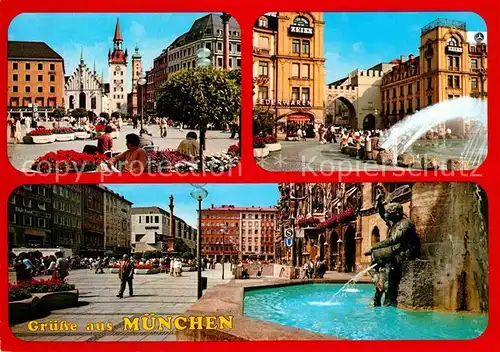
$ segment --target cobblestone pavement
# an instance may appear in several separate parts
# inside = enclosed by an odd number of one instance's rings
[[[325,172],[340,171],[346,172],[369,171],[389,171],[406,170],[396,166],[385,166],[379,165],[374,161],[364,161],[353,158],[341,153],[338,144],[334,144],[328,143],[321,146],[316,139],[306,141],[280,141],[282,148],[279,152],[271,152],[268,156],[257,161],[260,166],[266,170],[273,171],[287,171],[304,172],[321,171]]]
[[[197,285],[196,272],[184,272],[182,277],[173,277],[164,273],[149,275],[135,275],[134,282],[134,297],[128,297],[128,287],[122,299],[116,298],[120,283],[117,274],[110,274],[108,268],[106,274],[95,274],[88,270],[80,270],[70,271],[69,282],[75,284],[79,292],[79,303],[77,307],[52,311],[50,315],[37,320],[38,322],[65,321],[78,324],[78,329],[74,332],[30,332],[27,327],[27,322],[10,326],[17,338],[28,341],[175,341],[175,331],[163,332],[137,332],[123,331],[123,317],[138,317],[145,313],[153,313],[164,316],[175,316],[183,314],[191,303],[197,301]],[[229,263],[225,268],[225,280],[221,280],[221,266],[214,270],[203,271],[202,275],[208,278],[208,288],[230,281],[231,276]],[[88,322],[98,322],[113,323],[113,331],[99,332],[86,331]]]
[[[14,167],[22,171],[28,171],[36,158],[52,151],[69,149],[77,151],[83,151],[84,146],[88,144],[97,145],[97,141],[87,140],[78,140],[63,142],[57,142],[46,144],[14,144],[9,134],[7,137],[8,145],[8,156],[10,161]],[[169,129],[167,137],[161,139],[158,125],[144,126],[153,136],[154,143],[162,149],[176,149],[179,144],[190,130],[183,130],[182,132],[177,129]],[[232,145],[238,143],[238,139],[230,139],[230,133],[218,131],[207,131],[206,149],[205,153],[210,154],[226,151]],[[132,126],[124,126],[119,134],[118,138],[114,140],[114,148],[118,151],[123,151],[126,149],[125,136],[130,133],[139,133],[139,129],[133,129]],[[23,127],[23,136],[25,135],[24,126]]]

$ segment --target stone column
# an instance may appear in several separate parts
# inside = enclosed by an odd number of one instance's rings
[[[229,63],[229,21],[231,17],[228,13],[222,13],[224,14],[220,16],[222,20],[224,29],[223,36],[224,40],[223,45],[223,66],[225,70],[230,70]]]

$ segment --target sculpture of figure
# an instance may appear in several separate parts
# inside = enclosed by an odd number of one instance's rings
[[[373,304],[375,306],[380,306],[382,297],[385,293],[384,306],[396,306],[399,283],[401,279],[402,263],[407,260],[411,260],[420,256],[420,240],[416,232],[414,223],[404,215],[401,203],[390,203],[384,206],[383,193],[379,190],[376,200],[376,207],[380,215],[388,226],[387,239],[381,242],[376,243],[365,255],[371,255],[373,264],[376,264],[374,278],[376,282],[376,289]]]

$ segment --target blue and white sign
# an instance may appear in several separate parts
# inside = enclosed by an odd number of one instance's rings
[[[284,234],[285,238],[292,238],[293,236],[293,229],[289,228],[285,230]]]
[[[291,238],[286,238],[285,237],[284,242],[285,247],[292,247],[293,245],[293,239]]]

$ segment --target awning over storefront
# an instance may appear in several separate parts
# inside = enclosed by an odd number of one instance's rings
[[[287,121],[300,122],[311,122],[312,120],[312,116],[307,114],[293,114],[286,117]]]
[[[46,236],[46,232],[42,230],[38,229],[31,228],[27,228],[25,231],[24,235],[41,236]]]

